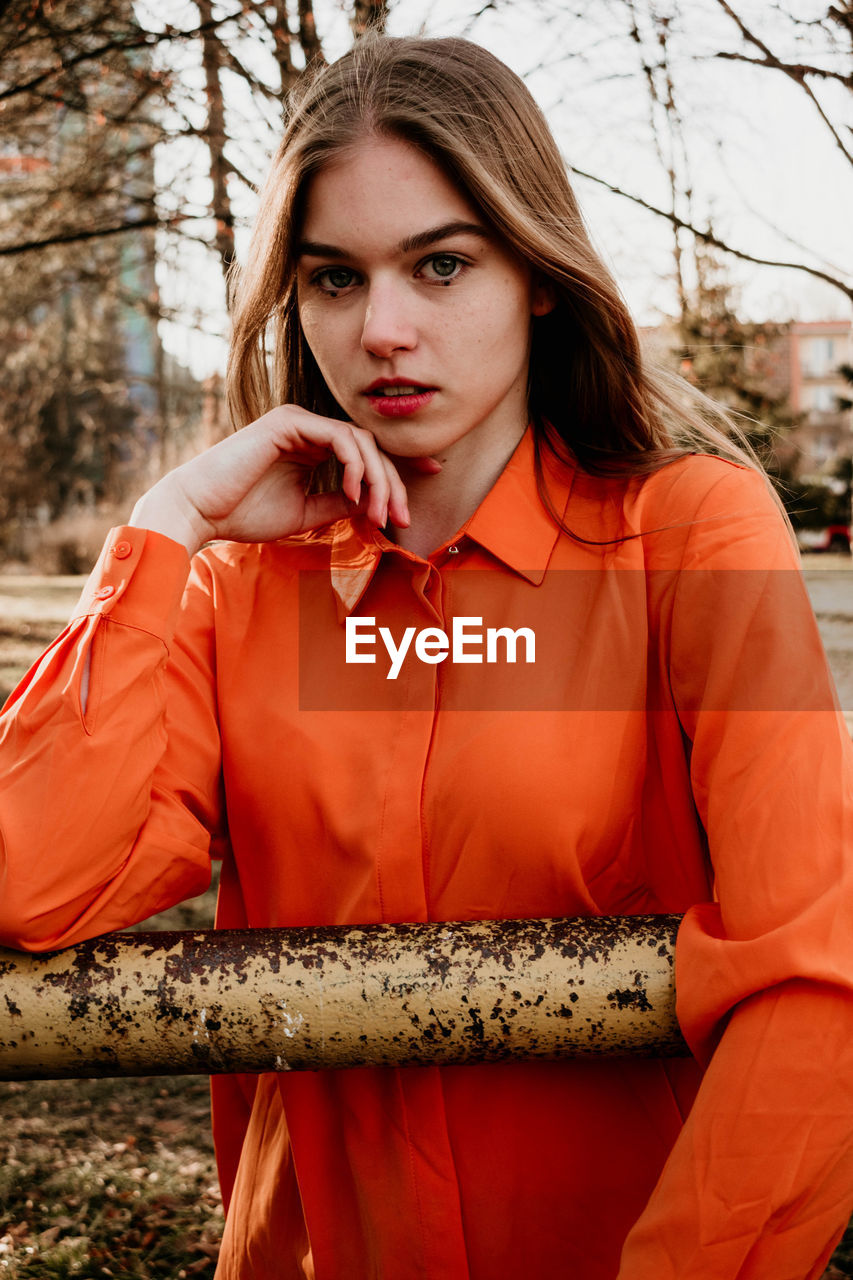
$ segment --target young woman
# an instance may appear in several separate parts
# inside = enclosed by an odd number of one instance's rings
[[[520,80],[489,54],[461,40],[369,40],[314,78],[294,104],[235,295],[231,398],[238,433],[158,482],[108,541],[73,621],[13,696],[2,721],[3,941],[49,949],[141,919],[208,884],[210,852],[223,858],[218,923],[222,927],[685,912],[676,956],[680,1021],[695,1058],[340,1071],[214,1080],[214,1130],[228,1215],[218,1276],[486,1280],[539,1275],[589,1280],[802,1280],[820,1275],[853,1207],[853,1000],[850,989],[853,762],[786,527],[761,473],[725,438],[708,405],[685,405],[643,370],[633,324],[583,228],[554,140]],[[478,644],[443,654],[435,635],[461,618],[536,634],[535,660],[477,662]],[[397,642],[409,626],[432,640],[392,666],[375,637],[381,625]],[[346,654],[353,618],[361,641]]]

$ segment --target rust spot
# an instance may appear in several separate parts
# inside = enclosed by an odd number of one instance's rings
[[[632,1008],[642,1012],[652,1011],[653,1007],[648,998],[644,988],[640,988],[616,990],[608,993],[606,997],[610,1006],[621,1010]]]
[[[483,1020],[478,1010],[471,1008],[468,1010],[471,1025],[468,1029],[470,1034],[478,1041],[483,1041],[485,1037],[485,1033]]]

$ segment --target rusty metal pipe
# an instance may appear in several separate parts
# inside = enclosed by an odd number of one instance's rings
[[[43,956],[0,949],[0,1079],[11,1079],[306,1070],[374,1065],[455,1064],[522,1058],[557,1058],[584,1055],[677,1055],[687,1053],[674,1014],[673,956],[678,916],[376,925],[358,927],[112,934]]]

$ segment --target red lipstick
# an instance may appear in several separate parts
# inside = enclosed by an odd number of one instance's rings
[[[401,417],[413,414],[430,402],[437,389],[403,377],[376,379],[364,392],[374,409],[383,417]]]

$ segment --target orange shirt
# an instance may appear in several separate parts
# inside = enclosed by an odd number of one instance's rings
[[[214,544],[188,565],[184,550],[164,537],[125,527],[111,534],[75,618],[14,694],[0,722],[3,858],[0,939],[13,946],[49,949],[128,924],[206,887],[210,852],[224,857],[217,923],[223,927],[684,912],[676,959],[679,1020],[698,1060],[612,1060],[304,1073],[214,1078],[214,1136],[229,1209],[218,1277],[421,1280],[564,1276],[579,1280],[801,1280],[819,1275],[853,1207],[853,908],[853,759],[790,540],[760,476],[714,457],[684,458],[648,478],[603,480],[547,463],[550,501],[578,538],[560,532],[537,497],[529,432],[491,492],[458,535],[424,562],[356,520],[280,544]],[[514,664],[500,638],[492,664],[474,622],[455,660],[417,657],[417,633],[427,657],[461,617],[535,633],[535,663],[519,640]],[[381,625],[398,647],[408,626],[416,632],[392,680]],[[355,619],[356,649],[377,662],[345,662],[347,617]],[[89,705],[80,715],[80,679],[86,653],[92,653]]]

